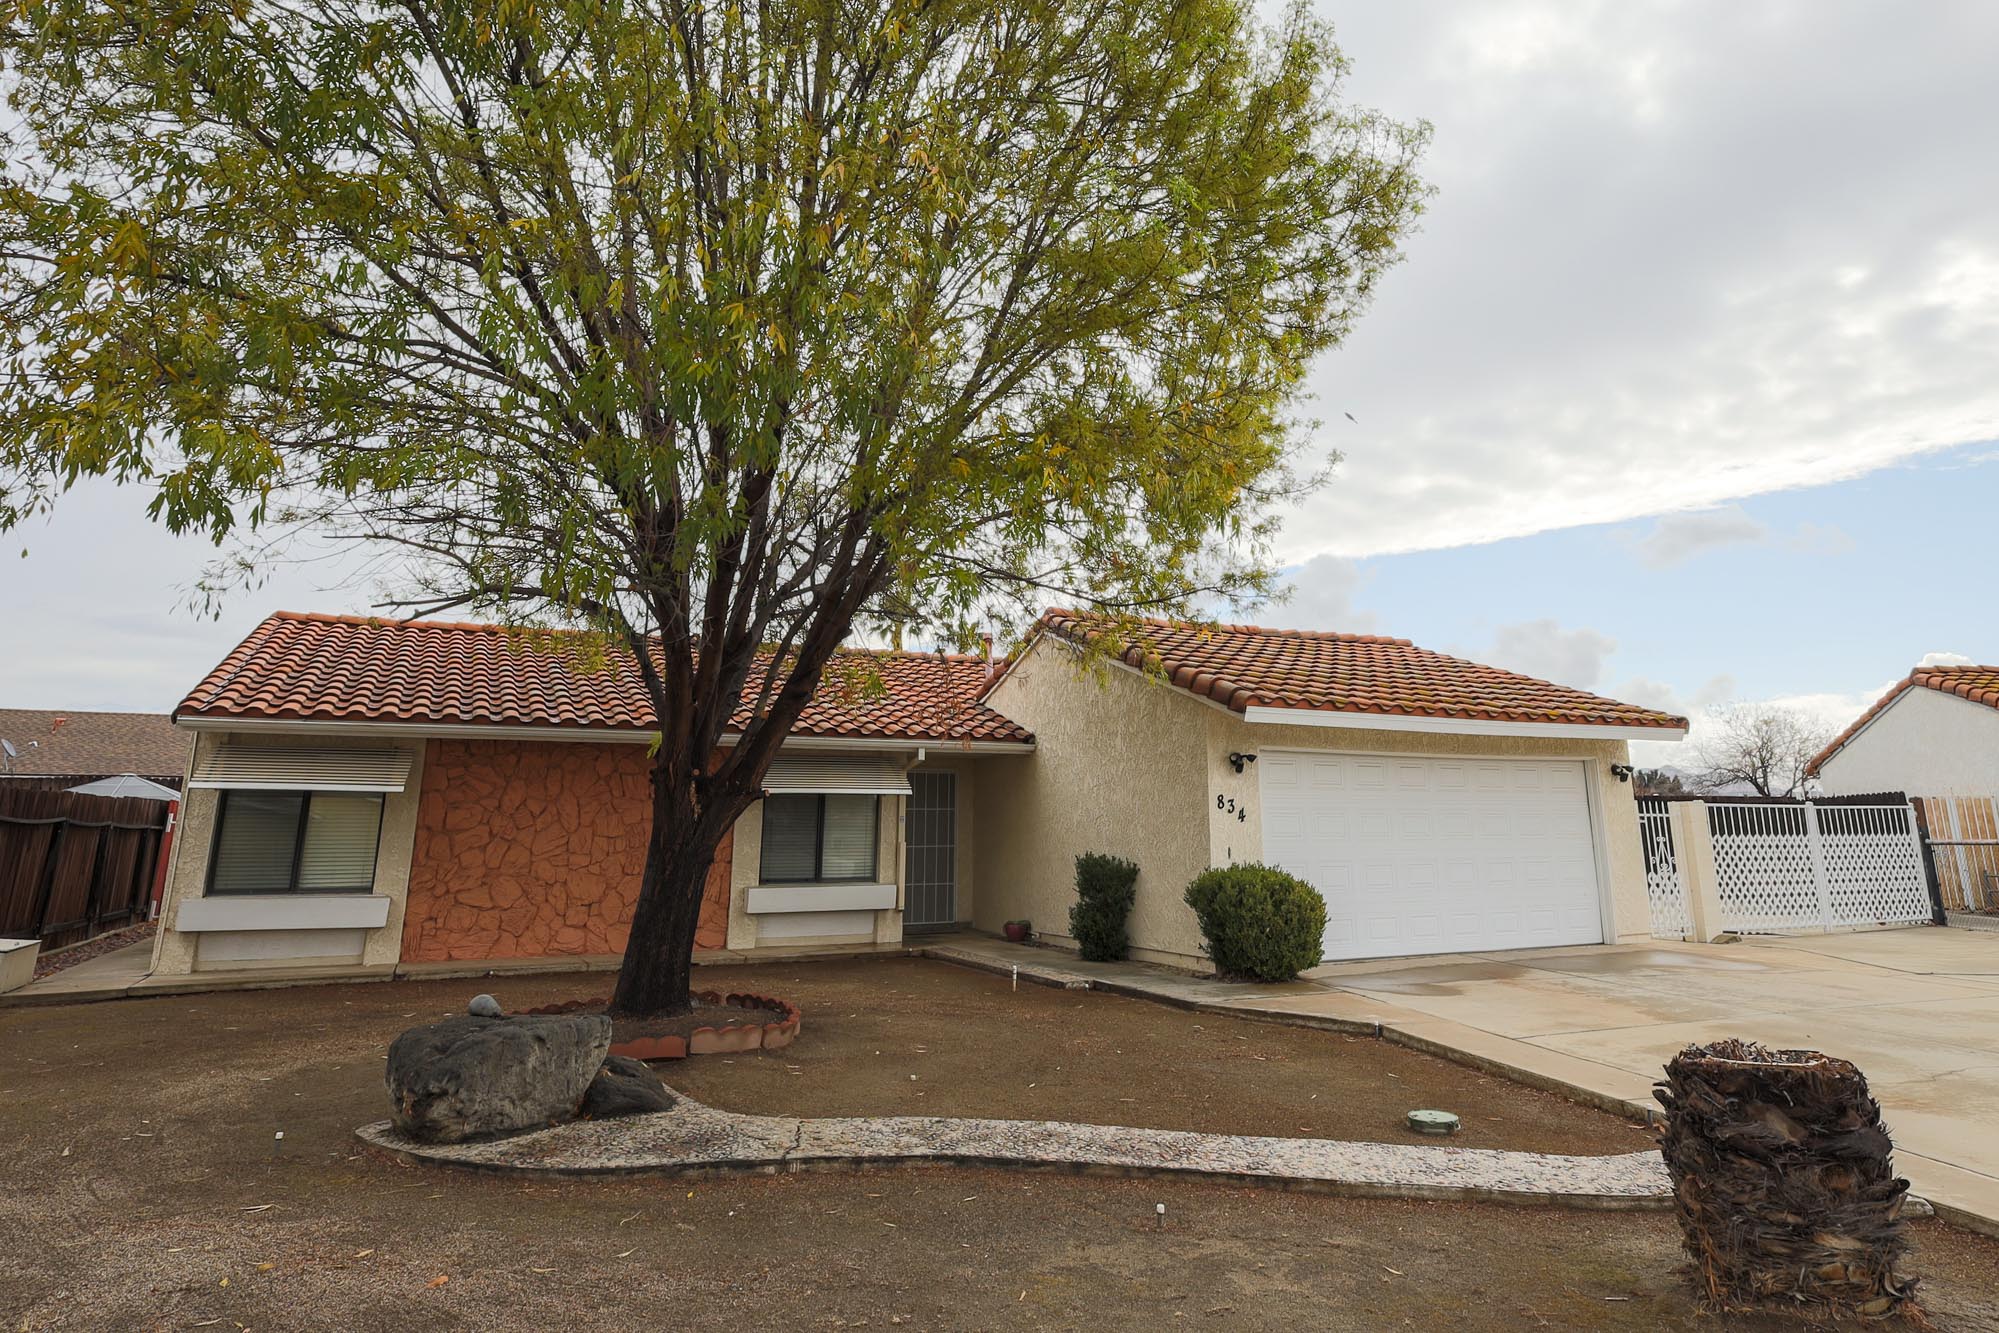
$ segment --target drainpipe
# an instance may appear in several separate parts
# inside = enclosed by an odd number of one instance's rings
[[[908,797],[896,797],[901,803],[896,823],[896,836],[894,850],[894,881],[896,889],[895,902],[899,931],[902,914],[906,912],[906,886]],[[906,780],[908,772],[924,762],[927,755],[927,747],[919,746],[912,761],[905,765],[903,772]]]

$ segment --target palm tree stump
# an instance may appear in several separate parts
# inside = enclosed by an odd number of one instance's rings
[[[1895,1273],[1908,1248],[1902,1213],[1909,1182],[1893,1176],[1891,1140],[1863,1075],[1852,1063],[1811,1051],[1772,1050],[1736,1039],[1688,1047],[1671,1060],[1654,1094],[1668,1112],[1661,1148],[1674,1187],[1677,1217],[1708,1300],[1727,1309],[1805,1303],[1835,1313],[1917,1315],[1913,1281]]]

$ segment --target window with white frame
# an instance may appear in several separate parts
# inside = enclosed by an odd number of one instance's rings
[[[879,801],[876,795],[826,793],[769,795],[763,804],[760,882],[781,884],[871,882],[875,880]]]
[[[227,790],[221,791],[207,893],[211,895],[369,893],[373,891],[384,796],[374,793]]]

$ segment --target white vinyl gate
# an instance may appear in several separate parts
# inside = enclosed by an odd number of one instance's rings
[[[1670,805],[1664,800],[1644,799],[1639,802],[1639,823],[1652,935],[1659,938],[1686,939],[1692,935],[1693,927],[1677,850],[1674,844]]]
[[[1707,804],[1722,928],[1743,933],[1822,931],[1870,925],[1929,922],[1932,910],[1914,815],[1908,804],[1888,805],[1734,802]]]

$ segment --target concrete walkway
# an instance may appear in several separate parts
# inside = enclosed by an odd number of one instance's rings
[[[149,937],[107,952],[42,977],[10,994],[9,999],[47,997],[53,1000],[93,998],[108,990],[123,992],[145,977],[149,971],[155,941]]]
[[[1278,1185],[1358,1196],[1488,1201],[1621,1209],[1666,1207],[1671,1197],[1668,1176],[1656,1151],[1590,1157],[1431,1146],[1225,1135],[1054,1122],[916,1117],[810,1118],[749,1116],[720,1111],[684,1098],[671,1111],[618,1119],[576,1122],[495,1141],[429,1146],[403,1137],[387,1120],[357,1130],[360,1139],[403,1160],[533,1174],[688,1173],[728,1170],[780,1171],[926,1162],[1197,1178],[1232,1183]]]
[[[1668,1058],[1688,1043],[1735,1035],[1775,1046],[1816,1048],[1850,1059],[1867,1074],[1896,1139],[1898,1169],[1947,1217],[1988,1234],[1999,1234],[1999,934],[1931,927],[1808,937],[1756,937],[1742,944],[1705,946],[1666,942],[1331,964],[1282,987],[1243,986],[1141,964],[1088,964],[1060,951],[965,935],[939,940],[924,952],[1005,972],[1018,964],[1024,979],[1043,969],[1104,989],[1179,1005],[1283,1022],[1364,1032],[1626,1113],[1657,1114],[1650,1088]]]

